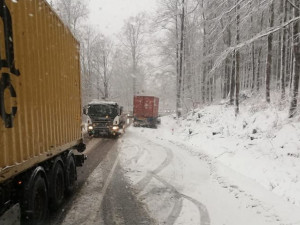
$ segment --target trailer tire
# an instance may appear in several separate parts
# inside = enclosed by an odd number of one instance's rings
[[[53,210],[57,209],[62,203],[64,198],[65,185],[64,172],[62,165],[62,161],[60,157],[58,157],[55,161],[54,165],[53,165],[50,177],[49,189],[50,191],[50,196],[49,201],[50,199],[50,208]]]
[[[73,193],[75,188],[75,182],[77,179],[76,165],[75,162],[73,155],[72,154],[67,157],[66,164],[65,176],[66,190],[65,190],[67,195],[69,195]]]
[[[28,186],[27,190],[25,190],[24,196],[21,207],[22,209],[22,225],[35,225],[44,224],[44,222],[47,216],[48,208],[48,196],[47,187],[45,179],[40,175],[42,174],[37,174],[32,183]]]

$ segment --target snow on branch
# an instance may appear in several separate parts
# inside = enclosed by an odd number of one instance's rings
[[[288,1],[295,9],[300,10],[300,8],[295,5],[294,3],[289,0]]]
[[[300,20],[300,17],[296,17],[276,27],[272,27],[258,34],[252,38],[245,41],[235,46],[230,47],[224,50],[216,60],[213,67],[209,73],[208,75],[210,78],[215,71],[215,70],[221,66],[223,62],[227,58],[229,54],[231,54],[236,50],[240,49],[258,40],[278,31],[283,28],[290,25],[290,24]]]

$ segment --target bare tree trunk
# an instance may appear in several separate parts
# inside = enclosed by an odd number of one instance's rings
[[[235,68],[236,70],[235,61],[235,54],[233,54],[232,59],[232,68],[231,73],[230,88],[230,105],[233,105],[234,103],[234,93],[236,84],[234,83],[236,83],[235,78]]]
[[[253,41],[251,48],[252,46],[251,50],[252,62],[251,61],[252,69],[252,79],[251,88],[252,92],[254,91],[255,83],[255,45]]]
[[[178,17],[177,13],[178,7],[178,0],[176,0],[176,5],[175,22],[175,26],[176,32],[175,30],[176,36],[176,79],[176,92],[177,90],[176,97],[176,111],[178,118],[180,113],[179,113],[181,105],[181,82],[179,83],[180,72],[179,67],[179,39],[178,22]]]
[[[104,83],[103,81],[104,87],[104,99],[107,99],[108,97],[108,87],[107,72],[107,60],[104,52],[103,59],[103,67]]]
[[[262,81],[261,75],[263,71],[262,72],[261,64],[262,46],[258,46],[257,49],[258,47],[257,59],[256,80],[256,89],[257,93],[260,89],[260,88]],[[261,13],[260,26],[260,30],[264,29],[263,28],[263,25],[264,17],[263,13]]]
[[[236,117],[239,113],[239,100],[240,82],[240,54],[239,50],[235,50],[235,68],[236,77],[235,81],[236,85],[235,90],[235,115]],[[239,35],[240,30],[239,25],[240,27],[240,17],[239,12],[240,6],[238,3],[236,10],[237,15],[236,16],[236,44],[239,44],[240,40],[240,33]]]
[[[224,83],[222,93],[222,97],[223,99],[227,98],[228,94],[230,91],[230,79],[231,75],[230,70],[230,56],[227,56],[226,61],[225,59],[224,78]],[[223,34],[223,41],[225,45],[225,47],[229,48],[231,45],[231,33],[230,24],[228,23]],[[222,29],[224,29],[224,24],[222,19],[220,20]],[[227,3],[228,5],[228,0]]]
[[[226,63],[226,71],[227,69],[226,78],[226,91],[225,95],[226,94],[225,98],[227,98],[229,93],[230,93],[230,84],[231,70],[230,66],[231,62],[229,57],[231,56],[228,56],[225,63]]]
[[[290,52],[290,64],[289,79],[289,86],[290,92],[291,92],[293,80],[294,68],[295,68],[294,64],[295,66],[294,61],[294,52],[292,49]]]
[[[290,56],[289,63],[290,61],[289,66],[289,85],[290,93],[292,89],[293,77],[295,65],[294,62],[295,56],[293,46],[294,46],[293,37],[294,39],[293,33],[294,35],[294,27],[293,24],[290,28],[291,33],[290,37],[291,36],[289,44],[290,47],[289,58]]]
[[[287,79],[287,83],[286,88],[288,85],[290,94],[291,94],[293,77],[294,67],[294,59],[293,40],[293,24],[289,24],[289,29],[287,29],[288,36],[287,38],[288,42],[287,44],[288,52],[287,50],[288,55],[287,68],[287,73],[286,75]],[[293,18],[293,8],[291,4],[288,4],[288,11],[289,13],[288,18],[291,19]],[[289,1],[286,3],[290,3],[290,1]]]
[[[206,89],[205,91],[206,85],[205,86],[206,82],[206,67],[205,63],[203,63],[202,74],[202,89],[201,87],[202,91],[202,103],[205,103],[206,101]]]
[[[209,104],[210,101],[210,92],[211,80],[212,79],[208,78],[206,84],[206,98],[207,96],[206,100]]]
[[[181,20],[180,39],[180,43],[179,62],[179,76],[178,80],[177,99],[177,117],[181,117],[182,113],[182,103],[181,98],[182,98],[181,94],[183,73],[183,60],[184,48],[183,50],[184,44],[184,24],[185,14],[185,10],[184,3],[185,5],[185,0],[182,0],[182,7]]]
[[[257,63],[256,78],[256,91],[259,91],[260,89],[260,71],[261,67],[260,69],[261,61],[261,57],[262,47],[259,47],[258,52]]]
[[[216,96],[215,87],[215,75],[213,75],[213,77],[211,79],[211,96],[210,101],[213,102],[214,100],[215,94]]]
[[[250,62],[248,63],[247,64],[245,69],[247,74],[246,84],[245,85],[246,89],[250,89],[249,88],[251,85],[251,80],[253,79],[250,79],[251,73],[251,67]],[[249,58],[251,58],[251,52],[249,55]],[[243,61],[243,60],[244,59],[240,60]]]
[[[291,73],[292,69],[292,60],[293,56],[291,48],[292,48],[292,26],[290,25],[288,29],[287,27],[287,35],[286,40],[287,38],[286,49],[287,47],[286,52],[286,84],[286,88],[291,79],[290,78]]]
[[[226,66],[223,67],[223,71],[222,73],[224,74],[221,84],[221,95],[220,95],[222,99],[226,99],[226,91],[227,79],[226,75],[227,71],[226,70]]]
[[[273,34],[269,34],[268,36],[267,47],[267,53],[266,72],[266,78],[265,82],[266,86],[266,100],[269,104],[270,102],[270,84],[271,78],[272,60],[272,56],[273,38]],[[273,27],[274,23],[274,5],[273,0],[271,4],[270,3],[270,8],[269,10],[270,14],[270,18],[269,23],[270,27]]]
[[[280,77],[281,97],[281,101],[283,101],[285,98],[285,70],[285,65],[286,45],[286,28],[283,28],[282,32],[281,33],[281,60]],[[286,0],[283,0],[283,19],[282,23],[285,23],[287,19],[287,9]]]
[[[229,56],[228,56],[225,61],[225,75],[224,80],[223,95],[223,99],[226,99],[228,95],[228,94],[230,91],[230,78],[231,74],[230,73],[230,61]]]
[[[133,80],[133,94],[134,96],[137,95],[137,91],[136,86],[137,86],[136,84],[137,80],[136,75],[137,75],[136,70],[137,70],[136,57],[136,46],[133,46],[132,51],[132,60],[133,66],[132,64]]]
[[[275,63],[275,66],[274,64],[276,71],[276,89],[280,89],[281,75],[280,73],[281,69],[281,52],[282,46],[281,37],[282,29],[279,33],[278,31],[278,46],[276,50],[277,54],[276,52],[276,59],[277,63]]]
[[[289,118],[291,118],[295,115],[297,108],[297,102],[299,87],[299,83],[300,63],[300,50],[299,31],[299,25],[300,25],[299,21],[295,22],[294,21],[293,30],[293,39],[294,59],[294,66],[293,81],[292,98],[290,106],[289,114]],[[294,18],[299,17],[300,13],[299,9],[300,7],[300,3],[299,1],[295,1],[295,6],[298,8],[294,8]]]
[[[230,56],[227,56],[225,63],[226,69],[227,70],[226,77],[226,96],[227,98],[229,91],[230,93],[230,82],[231,78],[230,80],[231,75],[230,66],[231,61],[230,60]],[[227,46],[230,47],[231,45],[231,43],[232,37],[230,24],[228,24],[226,31],[227,35],[227,39],[226,37],[227,42]]]
[[[204,0],[202,0],[201,3],[202,12],[203,28],[203,38],[202,55],[202,79],[201,83],[202,83],[201,87],[202,93],[202,103],[205,103],[206,101],[206,67],[206,62],[205,64],[204,60],[206,49],[206,27],[204,9]]]

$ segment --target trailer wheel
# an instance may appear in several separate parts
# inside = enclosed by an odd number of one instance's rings
[[[24,197],[22,204],[22,225],[34,225],[43,224],[46,218],[48,209],[48,199],[47,188],[45,180],[41,175],[37,175],[34,180],[33,182],[27,190],[25,190]]]
[[[75,163],[73,155],[69,155],[66,161],[66,164],[65,176],[66,184],[66,194],[69,195],[73,193],[75,186],[75,182],[77,178],[76,166]]]
[[[64,173],[60,158],[57,158],[52,169],[50,180],[50,185],[49,183],[50,189],[49,187],[50,193],[50,206],[52,210],[54,210],[61,205],[63,201],[65,188],[64,177]]]

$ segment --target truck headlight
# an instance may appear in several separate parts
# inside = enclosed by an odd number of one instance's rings
[[[89,125],[88,128],[88,130],[93,130],[93,126],[91,125]]]
[[[113,129],[115,131],[116,131],[120,128],[117,126],[113,126],[112,130]]]

